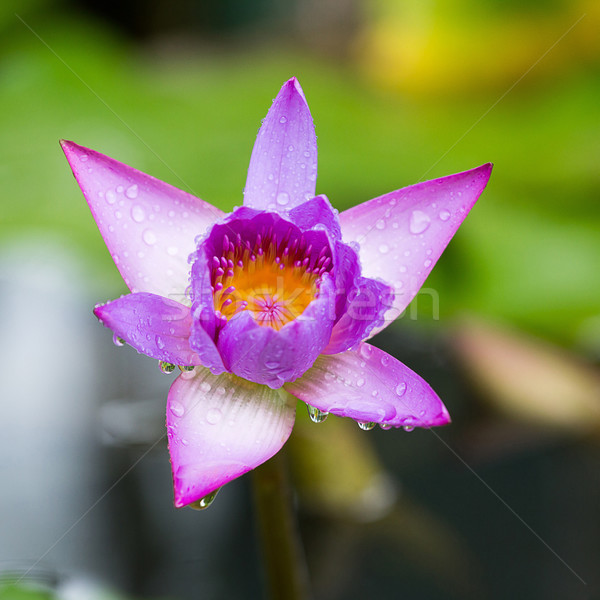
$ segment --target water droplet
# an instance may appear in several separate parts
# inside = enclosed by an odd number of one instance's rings
[[[359,387],[360,387],[364,386],[365,382],[366,381],[362,378],[359,378],[356,382],[356,386]]]
[[[184,406],[180,403],[176,401],[171,401],[169,406],[170,410],[174,416],[178,417],[182,417],[184,415],[185,411],[185,410]]]
[[[116,190],[118,193],[122,193],[124,191],[124,187],[122,185],[118,185],[116,188]]]
[[[389,356],[384,354],[381,358],[381,363],[384,367],[388,365],[390,361],[390,357]]]
[[[390,430],[392,427],[392,425],[387,423],[380,423],[380,428],[383,430]]]
[[[369,431],[373,429],[376,425],[377,424],[373,422],[359,421],[358,420],[358,425],[361,429],[365,431]]]
[[[84,162],[88,160],[88,155],[84,154],[82,154],[79,156],[79,160],[82,162]]]
[[[307,404],[307,408],[310,419],[315,423],[321,423],[326,420],[329,413],[322,411],[317,408]]]
[[[280,117],[279,121],[281,124],[285,124],[287,121],[287,117],[285,116],[281,116],[283,117]]]
[[[385,222],[383,219],[379,219],[376,223],[375,226],[377,229],[382,230],[385,228]]]
[[[160,336],[156,336],[155,340],[157,347],[161,350],[165,348],[165,343],[161,337]]]
[[[295,151],[294,150],[294,146],[293,145],[289,145],[288,147],[288,151],[291,152]]]
[[[264,365],[266,368],[271,370],[276,369],[278,368],[280,363],[277,361],[272,361],[264,363]]]
[[[135,222],[139,223],[143,222],[143,221],[145,217],[145,212],[141,205],[134,205],[131,210],[131,216],[132,218]]]
[[[386,244],[381,244],[379,247],[379,249],[380,253],[385,254],[389,252],[389,246]]]
[[[178,365],[179,368],[181,372],[189,372],[193,371],[195,367],[192,365]]]
[[[212,504],[220,489],[220,488],[212,492],[196,502],[191,503],[187,506],[195,510],[203,510],[207,508]]]
[[[150,246],[156,243],[157,239],[157,237],[153,230],[149,229],[145,229],[142,235],[143,242]]]
[[[277,203],[284,206],[288,204],[289,202],[289,197],[288,193],[284,192],[279,192],[276,199]]]
[[[429,227],[430,223],[430,218],[428,214],[422,211],[418,210],[413,210],[410,220],[409,227],[410,232],[415,235],[423,233]]]
[[[107,190],[105,196],[106,202],[111,205],[115,203],[116,201],[116,197],[115,193],[111,190]]]
[[[200,384],[200,390],[206,393],[210,391],[211,390],[211,386],[207,381],[206,383],[205,381]]]
[[[221,419],[223,415],[222,411],[218,408],[214,407],[209,409],[206,416],[206,420],[209,424],[214,425],[218,423]]]
[[[425,268],[429,268],[431,266],[432,262],[432,260],[430,259],[426,259],[424,262],[424,266]]]
[[[403,396],[405,393],[407,388],[406,383],[402,382],[403,383],[398,384],[395,389],[396,393],[399,397]]]
[[[138,195],[138,185],[134,184],[127,188],[127,189],[125,193],[128,198],[133,199],[137,197]]]
[[[113,337],[113,343],[117,346],[121,347],[126,343],[124,339],[120,337],[116,334],[114,334]]]
[[[159,361],[159,367],[162,372],[166,374],[172,373],[177,365],[164,361]]]
[[[410,425],[404,425],[403,427],[404,431],[409,432],[413,431],[415,428],[414,426]]]
[[[451,217],[451,213],[447,210],[441,210],[439,214],[439,218],[443,221],[447,221]]]

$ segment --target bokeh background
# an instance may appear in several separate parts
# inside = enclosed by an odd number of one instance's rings
[[[97,150],[195,194],[225,210],[240,204],[249,157],[259,124],[282,83],[294,74],[300,79],[315,120],[319,146],[318,193],[325,193],[340,210],[399,187],[494,162],[491,182],[405,316],[373,340],[425,377],[441,395],[453,417],[453,425],[438,431],[361,431],[352,423],[332,417],[316,426],[300,411],[287,456],[294,477],[299,524],[316,599],[593,598],[600,594],[600,275],[600,35],[600,5],[594,0],[293,0],[188,0],[166,1],[7,0],[0,5],[0,358],[4,368],[0,384],[0,599],[259,598],[264,591],[248,476],[226,486],[208,511],[174,510],[164,428],[164,398],[173,377],[160,373],[154,361],[112,345],[110,333],[94,322],[91,307],[126,292],[57,143],[62,137]]]

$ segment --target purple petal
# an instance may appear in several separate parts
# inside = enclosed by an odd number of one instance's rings
[[[337,211],[334,209],[326,196],[321,195],[307,201],[291,210],[287,217],[303,231],[315,228],[320,228],[326,230],[333,242],[341,239],[341,230]]]
[[[340,218],[344,242],[358,242],[363,275],[370,278],[380,278],[394,288],[394,295],[385,314],[385,323],[372,331],[371,335],[382,329],[401,314],[420,289],[432,268],[485,187],[491,174],[492,165],[488,163],[473,170],[414,185],[371,200],[341,213]]]
[[[322,354],[336,354],[355,347],[360,342],[368,337],[373,329],[379,327],[383,324],[383,314],[387,304],[381,300],[388,298],[391,290],[388,286],[378,281],[361,277],[355,281],[355,286],[343,294],[347,301],[341,317],[334,325],[329,343]],[[341,295],[338,289],[338,298]]]
[[[174,483],[175,506],[180,507],[199,500],[235,478],[263,463],[279,451],[290,435],[295,419],[295,399],[281,390],[275,390],[243,380],[229,374],[214,376],[207,369],[197,368],[192,372],[182,373],[172,385],[168,395],[167,412],[167,428]]]
[[[261,126],[252,153],[244,194],[244,205],[259,209],[288,210],[304,202],[314,196],[317,171],[317,153],[316,138],[312,118],[302,90],[296,78],[292,78],[283,85]]]
[[[67,141],[61,141],[62,146],[68,161],[88,203],[101,233],[115,263],[129,289],[134,292],[150,292],[180,300],[188,284],[189,267],[186,260],[195,247],[194,238],[223,215],[222,211],[187,193],[97,152]]]
[[[437,395],[423,379],[396,359],[376,347],[363,343],[357,351],[350,351],[332,356],[320,356],[312,367],[301,379],[286,384],[285,389],[303,401],[323,411],[361,421],[381,423],[401,427],[429,427],[447,424],[450,420],[447,410]]]
[[[266,326],[259,325],[248,310],[234,316],[219,334],[218,347],[228,371],[254,382],[276,388],[303,375],[312,365],[330,339],[334,313],[334,292],[332,280],[325,274],[321,282],[319,297],[311,302],[302,314],[294,320],[289,322],[278,331]]]
[[[103,305],[96,306],[94,313],[103,325],[109,328],[117,335],[140,352],[158,360],[181,365],[200,365],[200,358],[191,348],[189,342],[192,320],[189,308],[177,302],[154,294],[144,293],[133,293]]]

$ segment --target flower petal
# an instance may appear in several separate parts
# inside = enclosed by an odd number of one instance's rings
[[[321,281],[319,297],[313,300],[300,316],[284,325],[279,331],[258,324],[248,311],[242,311],[233,317],[219,334],[218,347],[228,371],[246,379],[275,388],[281,387],[284,383],[298,378],[310,368],[330,339],[334,313],[334,288],[330,277],[325,274]]]
[[[200,365],[200,358],[192,349],[189,344],[190,333],[192,324],[191,312],[189,308],[177,302],[154,294],[144,293],[134,293],[122,297],[106,304],[95,307],[94,313],[101,323],[140,352],[155,359],[181,365]]]
[[[323,194],[311,199],[296,207],[289,212],[288,218],[303,231],[316,228],[320,228],[327,231],[333,242],[341,239],[341,230],[339,222],[338,213],[332,206],[327,197]]]
[[[198,500],[235,478],[261,464],[278,452],[290,435],[295,419],[295,399],[282,390],[274,390],[239,378],[227,373],[217,376],[211,374],[208,370],[197,367],[194,371],[182,373],[174,382],[169,392],[167,407],[167,428],[174,483],[175,506],[180,507]]]
[[[400,315],[418,292],[437,260],[484,189],[491,174],[492,165],[488,163],[476,169],[407,187],[371,200],[341,213],[340,218],[344,242],[358,242],[363,275],[370,278],[381,278],[395,289],[385,315],[385,322],[371,332],[371,337]]]
[[[429,427],[447,424],[450,420],[447,410],[437,395],[423,379],[399,361],[376,347],[363,343],[358,350],[330,356],[320,356],[309,371],[301,379],[285,384],[285,389],[298,398],[322,411],[352,418],[358,421],[373,422],[406,427]]]
[[[336,354],[355,347],[358,343],[367,338],[373,329],[383,324],[383,313],[388,303],[382,302],[382,298],[388,298],[391,291],[389,287],[381,282],[361,277],[356,279],[353,287],[347,290],[338,290],[338,297],[343,294],[347,301],[342,315],[335,324],[327,347],[323,350],[323,354]]]
[[[244,194],[244,205],[259,209],[275,209],[288,210],[306,201],[314,196],[317,170],[317,147],[313,121],[303,92],[295,76],[284,84],[264,120],[258,134],[252,153]]]
[[[104,240],[119,271],[130,290],[134,292],[151,292],[180,301],[188,284],[189,267],[187,263],[188,255],[195,250],[194,238],[223,215],[222,211],[192,195],[99,153],[68,141],[62,141],[61,145],[92,212]]]

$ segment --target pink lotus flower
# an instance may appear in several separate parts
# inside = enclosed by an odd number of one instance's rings
[[[327,413],[353,418],[367,428],[377,423],[384,427],[430,427],[449,423],[448,411],[427,383],[395,358],[365,342],[403,312],[486,185],[492,170],[490,165],[397,190],[338,214],[324,195],[316,196],[317,148],[312,118],[300,85],[294,77],[285,83],[263,122],[252,153],[242,206],[227,215],[200,199],[94,151],[64,140],[62,147],[116,265],[132,293],[94,309],[99,321],[138,351],[163,362],[187,367],[173,383],[168,394],[167,425],[176,507],[197,502],[231,480],[263,463],[281,449],[292,431],[297,398],[307,403],[316,421]]]

